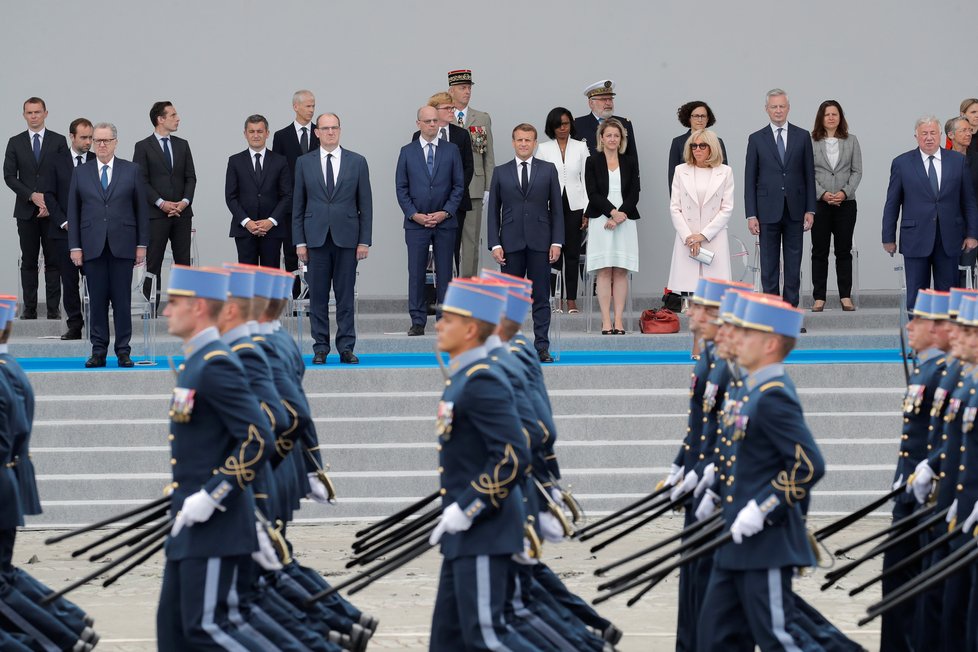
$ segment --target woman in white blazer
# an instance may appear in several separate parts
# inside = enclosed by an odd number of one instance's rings
[[[572,114],[565,107],[557,107],[549,112],[545,125],[545,133],[551,140],[539,144],[535,157],[553,163],[557,169],[563,203],[565,241],[560,257],[553,265],[554,269],[563,270],[564,297],[568,313],[580,312],[576,304],[582,236],[589,220],[582,215],[588,203],[588,199],[584,184],[584,166],[590,151],[586,144],[576,138]],[[562,311],[562,302],[555,310]]]
[[[673,181],[670,206],[670,214],[676,233],[667,288],[674,292],[694,293],[699,278],[703,276],[728,280],[731,276],[727,226],[733,211],[734,183],[732,169],[722,163],[723,153],[716,135],[711,130],[698,130],[692,132],[684,147],[684,163],[677,166]],[[704,248],[714,254],[711,264],[707,264],[694,259]]]

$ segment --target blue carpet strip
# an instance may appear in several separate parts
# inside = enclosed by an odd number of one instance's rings
[[[564,351],[555,365],[574,366],[663,365],[691,365],[690,353],[682,351]],[[898,349],[815,349],[794,351],[787,360],[787,364],[900,364],[900,354]],[[437,367],[437,362],[433,353],[360,353],[360,365],[340,365],[338,355],[330,355],[325,366],[312,366],[311,361],[312,356],[306,356],[306,363],[310,370],[369,369],[385,368],[394,369],[431,368]],[[107,359],[107,367],[100,369],[84,369],[85,357],[52,357],[20,358],[19,362],[27,372],[66,372],[70,371],[105,372],[130,372],[142,370],[169,370],[169,363],[167,357],[158,357],[155,365],[143,365],[138,357],[134,358],[137,366],[133,369],[118,369],[114,356]],[[173,364],[178,365],[183,358],[174,357]]]

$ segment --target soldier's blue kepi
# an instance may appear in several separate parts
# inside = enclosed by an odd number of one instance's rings
[[[803,312],[780,300],[775,301],[763,296],[745,296],[743,300],[745,304],[740,326],[747,329],[779,334],[791,338],[797,338],[801,330],[803,322]]]
[[[246,269],[252,269],[255,273],[254,296],[269,299],[277,298],[277,288],[278,274],[271,268],[262,268],[258,266],[245,266]]]
[[[978,327],[978,297],[967,295],[962,298],[959,308],[957,319],[958,323],[964,326]]]
[[[948,310],[950,318],[957,316],[961,302],[963,297],[968,296],[978,297],[978,290],[952,287],[950,290],[950,296]]]
[[[949,319],[949,310],[951,295],[947,292],[941,292],[929,289],[923,289],[918,292],[916,301],[912,312],[915,317],[933,320],[945,320]],[[958,304],[960,305],[961,299],[964,295],[959,295]]]
[[[0,330],[6,327],[7,323],[13,320],[14,312],[16,308],[16,304],[14,302],[6,301],[0,301]]]
[[[699,279],[692,301],[693,303],[713,307],[719,307],[726,291],[731,288],[743,289],[748,291],[752,288],[749,284],[732,281],[704,277]]]
[[[229,278],[229,273],[225,270],[213,268],[197,268],[180,265],[173,265],[170,275],[168,293],[169,295],[210,299],[224,302],[227,297]]]
[[[462,316],[475,318],[493,324],[498,324],[506,302],[505,296],[497,290],[462,281],[454,281],[449,284],[441,308],[443,312],[454,313]]]
[[[223,267],[230,273],[228,294],[232,297],[246,299],[250,299],[254,297],[255,283],[256,274],[253,270],[226,263]]]
[[[741,296],[749,293],[743,290],[733,288],[729,288],[723,293],[719,307],[718,316],[719,321],[729,323],[734,325],[738,324],[735,317],[735,309],[740,300]]]
[[[288,299],[291,297],[292,289],[294,285],[295,277],[290,273],[283,271],[279,272],[278,286],[277,284],[278,292],[278,299]]]

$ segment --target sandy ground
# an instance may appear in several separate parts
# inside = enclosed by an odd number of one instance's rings
[[[381,625],[369,648],[396,650],[426,650],[440,556],[433,551],[371,586],[351,599],[363,610],[379,616]],[[69,596],[96,618],[96,628],[103,639],[97,649],[109,652],[131,652],[155,650],[155,616],[162,572],[161,555],[106,589],[93,582],[76,590]],[[624,652],[674,650],[677,577],[675,573],[632,608],[625,606],[626,595],[600,605],[599,611],[618,625],[626,634],[619,648]],[[654,543],[681,526],[681,517],[673,516],[657,520],[655,528],[637,532],[592,556],[586,543],[568,542],[547,548],[547,561],[573,591],[590,600],[597,595],[594,569]],[[796,580],[794,589],[848,635],[873,651],[878,648],[879,620],[859,629],[856,624],[868,605],[879,599],[879,585],[855,597],[848,597],[848,589],[878,573],[879,559],[863,566],[826,593],[819,590],[825,571]],[[101,535],[83,535],[51,547],[42,544],[52,531],[24,531],[18,536],[15,561],[50,586],[59,588],[95,570],[91,563],[70,558],[71,551]],[[342,567],[350,555],[350,544],[363,523],[332,523],[291,527],[289,534],[301,563],[325,573],[334,583],[350,574]],[[868,518],[830,539],[832,550],[884,527],[887,522],[881,518]],[[814,530],[833,519],[819,518],[809,523]]]

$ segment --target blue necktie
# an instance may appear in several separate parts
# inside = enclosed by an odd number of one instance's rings
[[[458,126],[463,127],[464,127],[464,111],[460,111],[458,114],[457,119]]]
[[[782,165],[785,161],[785,155],[786,151],[785,144],[782,134],[783,128],[777,128],[777,146],[780,158]]]
[[[939,194],[939,188],[938,177],[934,162],[934,155],[931,155],[927,158],[929,159],[928,170],[928,175],[932,189],[936,198]]]
[[[429,175],[433,175],[434,158],[433,154],[434,148],[433,144],[430,143],[426,145],[428,149],[427,156],[427,166],[429,173]]]
[[[334,174],[334,170],[332,162],[333,155],[331,153],[327,155],[326,174],[326,183],[327,197],[332,198],[335,187]]]
[[[36,162],[39,162],[40,158],[41,150],[41,143],[39,134],[33,134],[33,154]]]
[[[109,184],[108,174],[107,170],[108,166],[103,164],[101,172],[101,185],[103,190],[106,190]]]
[[[75,157],[76,161],[76,167],[81,165],[82,163],[82,156],[80,155],[78,155]]]
[[[172,163],[171,154],[168,143],[169,139],[167,138],[162,138],[163,153],[167,170],[172,173]]]

